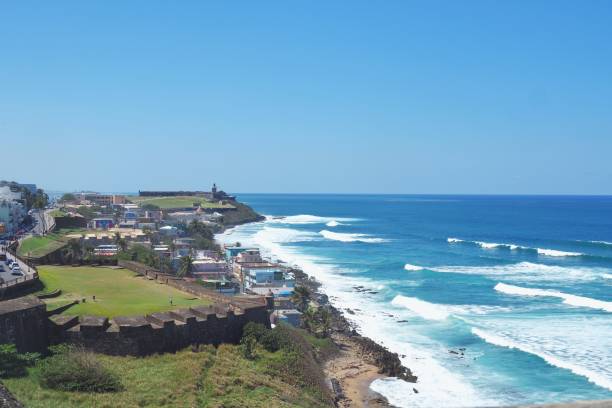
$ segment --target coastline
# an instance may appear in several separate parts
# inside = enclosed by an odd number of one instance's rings
[[[356,327],[347,320],[343,312],[332,305],[326,295],[320,291],[322,284],[299,268],[290,268],[296,278],[296,284],[307,286],[313,295],[313,300],[319,307],[326,307],[331,311],[332,321],[330,337],[338,349],[337,353],[321,363],[331,385],[336,398],[337,407],[393,407],[385,397],[371,389],[370,386],[375,380],[390,377],[397,377],[409,383],[416,384],[418,378],[412,374],[410,369],[402,365],[398,354],[391,351],[369,338],[359,334]]]
[[[319,289],[324,285],[299,268],[291,266],[290,270],[296,277],[296,286],[305,285],[312,294],[312,300],[317,306],[328,308],[331,313],[332,322],[329,336],[339,351],[320,362],[334,395],[336,406],[343,408],[355,407],[394,408],[385,397],[371,389],[370,385],[376,380],[391,377],[395,377],[416,385],[413,392],[418,393],[416,386],[417,378],[410,369],[402,365],[398,354],[390,351],[385,347],[371,339],[360,334],[355,326],[345,317],[344,312],[333,306],[326,295]],[[220,234],[240,225],[265,221],[265,217],[260,214],[256,220],[242,222],[238,224],[224,226]]]

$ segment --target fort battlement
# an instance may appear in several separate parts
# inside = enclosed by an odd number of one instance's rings
[[[136,355],[140,356],[162,352],[172,352],[194,344],[239,343],[244,325],[251,321],[269,326],[269,315],[265,305],[252,305],[242,308],[230,305],[201,306],[151,314],[143,316],[122,316],[111,319],[93,316],[84,316],[78,317],[61,315],[51,316],[49,325],[50,341],[54,343],[66,342],[79,345],[96,352],[113,355]]]
[[[128,268],[147,278],[173,287],[196,296],[211,299],[214,303],[209,306],[197,306],[140,316],[120,316],[111,318],[96,316],[71,316],[47,311],[45,303],[33,296],[27,296],[0,302],[0,343],[15,343],[19,351],[44,351],[49,344],[68,343],[79,345],[96,352],[114,355],[144,355],[163,352],[173,352],[190,345],[203,344],[239,343],[243,328],[248,322],[255,322],[270,327],[269,314],[273,300],[258,296],[226,296],[205,288],[193,282],[167,275],[138,263],[121,261],[121,266]]]

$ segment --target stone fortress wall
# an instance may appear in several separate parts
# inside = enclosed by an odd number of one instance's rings
[[[255,322],[270,327],[269,315],[274,299],[254,296],[225,296],[205,288],[195,283],[164,274],[138,263],[121,261],[121,265],[140,274],[147,279],[155,280],[191,294],[212,299],[214,304],[151,314],[144,316],[122,316],[111,319],[95,316],[71,316],[47,312],[45,303],[33,296],[27,296],[0,302],[0,343],[15,343],[19,351],[44,351],[48,345],[65,342],[79,345],[96,352],[115,355],[145,355],[162,352],[173,352],[190,345],[203,344],[238,343],[242,335],[243,326],[250,322]]]

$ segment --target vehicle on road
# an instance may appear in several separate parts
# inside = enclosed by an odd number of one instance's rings
[[[12,269],[11,275],[18,276],[23,276],[23,273],[20,268],[19,265],[14,266]]]
[[[9,259],[5,262],[8,267],[11,268],[13,263],[15,262],[11,259]]]
[[[12,263],[11,268],[13,270],[17,268],[18,269],[20,269],[20,264],[19,266],[18,261],[17,263],[16,261]]]

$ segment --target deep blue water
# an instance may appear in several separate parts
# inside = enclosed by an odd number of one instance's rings
[[[355,314],[346,314],[361,331],[402,355],[402,361],[420,377],[415,385],[392,379],[377,381],[371,386],[399,406],[476,406],[612,398],[612,197],[534,196],[276,195],[243,195],[238,197],[271,218],[265,222],[238,227],[221,236],[222,240],[260,246],[268,255],[299,266],[320,280],[336,305]]]

